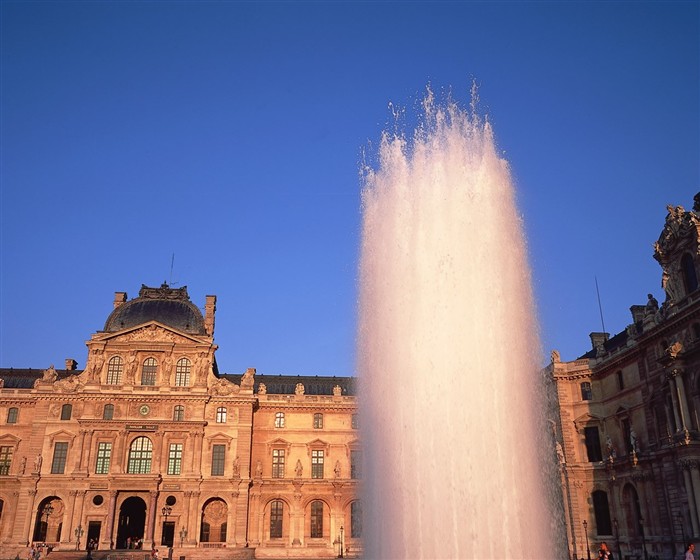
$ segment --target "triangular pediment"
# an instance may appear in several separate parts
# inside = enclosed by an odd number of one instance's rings
[[[206,437],[210,449],[214,443],[226,444],[229,450],[233,439],[231,436],[223,432],[217,432]]]
[[[271,453],[272,449],[286,449],[288,452],[291,448],[291,442],[279,437],[273,440],[269,441],[266,445],[267,446],[268,454]]]
[[[94,341],[126,343],[139,342],[161,342],[184,343],[194,342],[200,343],[207,337],[199,337],[184,333],[172,328],[157,321],[150,321],[143,324],[116,332],[104,333],[106,332],[98,333],[91,338]]]
[[[574,421],[575,426],[578,431],[582,431],[585,426],[592,425],[598,425],[602,422],[600,418],[589,413],[585,413],[580,416],[576,419]]]
[[[50,445],[53,447],[55,441],[58,440],[63,440],[63,441],[67,440],[71,441],[75,438],[75,434],[68,431],[62,429],[47,435],[48,439],[49,437]]]

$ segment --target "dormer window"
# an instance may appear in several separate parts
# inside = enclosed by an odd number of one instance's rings
[[[157,363],[155,359],[149,356],[144,362],[142,367],[141,386],[154,386],[156,383],[156,379]]]

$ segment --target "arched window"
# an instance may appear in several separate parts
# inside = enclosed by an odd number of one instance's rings
[[[698,280],[692,256],[689,253],[685,253],[681,259],[681,267],[686,295],[690,294],[698,288]]]
[[[190,382],[191,363],[189,359],[185,358],[181,358],[176,365],[175,386],[184,387],[189,386]]]
[[[156,384],[156,379],[157,363],[155,359],[149,356],[144,362],[142,368],[141,385],[146,386],[152,386]]]
[[[362,538],[362,511],[361,502],[356,501],[351,504],[351,530],[350,534],[351,538]]]
[[[114,411],[114,405],[112,404],[107,404],[104,406],[103,413],[103,419],[106,420],[111,420],[113,419]]]
[[[173,420],[176,421],[184,421],[184,416],[185,410],[183,405],[176,405],[173,410]]]
[[[285,426],[285,414],[282,412],[277,412],[275,415],[275,424],[274,424],[276,428],[284,428]]]
[[[310,518],[311,524],[311,529],[310,534],[311,538],[323,538],[323,502],[319,500],[311,502],[311,514]]]
[[[108,361],[107,377],[106,381],[108,385],[118,385],[122,383],[123,363],[121,356],[114,356]]]
[[[283,502],[280,500],[275,500],[271,502],[270,509],[270,538],[282,538],[283,520]]]
[[[612,528],[607,493],[603,491],[599,490],[592,493],[592,498],[597,531],[597,535],[612,535]]]
[[[218,407],[216,413],[216,422],[219,423],[226,423],[227,421],[227,411],[226,407]]]
[[[144,436],[135,438],[130,446],[127,473],[132,474],[147,474],[151,472],[152,452],[153,448],[151,440]]]
[[[61,411],[61,415],[60,419],[63,420],[70,420],[72,415],[72,405],[70,404],[64,404],[62,407]]]
[[[17,423],[19,410],[17,407],[12,407],[8,409],[7,420],[7,424],[12,424]]]
[[[591,383],[589,382],[582,382],[581,385],[581,396],[583,401],[587,401],[592,400],[592,392]]]

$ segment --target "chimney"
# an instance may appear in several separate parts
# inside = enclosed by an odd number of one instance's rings
[[[66,358],[65,361],[65,369],[68,371],[75,371],[77,368],[77,361],[71,358]]]
[[[609,338],[609,333],[599,332],[593,332],[589,334],[592,344],[594,350],[597,349],[605,343]]]
[[[205,319],[204,317],[205,329],[209,336],[213,336],[214,332],[215,321],[216,301],[216,295],[206,295],[205,312]]]
[[[115,292],[115,295],[113,304],[115,309],[126,302],[127,298],[127,293],[125,292]]]

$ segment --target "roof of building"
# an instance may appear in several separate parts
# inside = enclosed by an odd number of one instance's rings
[[[24,368],[0,368],[0,377],[4,382],[4,388],[9,389],[32,389],[36,380],[42,378],[44,373],[44,369]],[[83,370],[76,370],[56,369],[57,377],[58,381],[71,375],[80,374]]]
[[[268,394],[295,394],[297,382],[304,384],[305,395],[333,395],[333,389],[336,385],[341,387],[341,395],[346,396],[356,396],[356,378],[352,377],[320,376],[285,375],[272,375],[256,374],[254,378],[254,392],[257,393],[260,383],[264,383]],[[223,374],[218,376],[240,385],[242,374]]]
[[[171,288],[165,283],[158,288],[153,288],[142,285],[138,297],[116,307],[107,319],[104,329],[105,332],[115,332],[134,327],[151,321],[155,321],[183,332],[198,335],[206,335],[203,313],[189,300],[186,286],[181,288]]]

